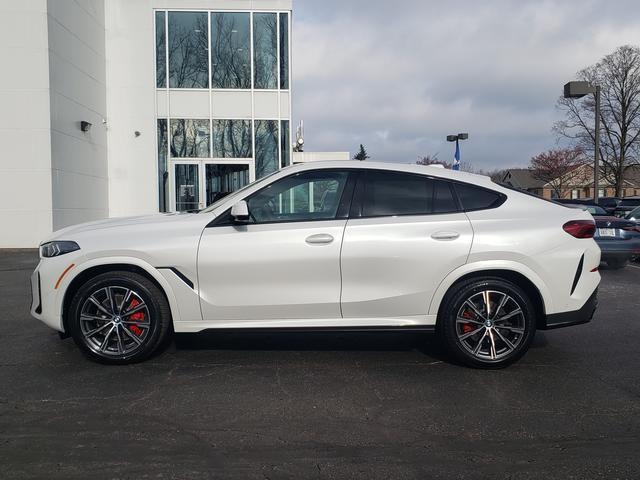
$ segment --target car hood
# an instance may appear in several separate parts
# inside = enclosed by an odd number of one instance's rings
[[[120,227],[146,225],[167,224],[178,221],[183,221],[185,217],[195,215],[186,213],[161,213],[148,215],[114,218],[88,222],[70,226],[53,232],[49,237],[45,239],[42,243],[54,240],[73,240],[74,235],[85,232]]]

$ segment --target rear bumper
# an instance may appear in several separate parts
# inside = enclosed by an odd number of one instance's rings
[[[597,307],[597,288],[586,302],[583,307],[578,310],[553,314],[547,315],[543,322],[538,328],[542,330],[546,330],[565,327],[587,323],[591,320]]]

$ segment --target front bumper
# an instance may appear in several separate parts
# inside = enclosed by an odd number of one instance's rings
[[[578,310],[553,314],[547,315],[542,323],[542,324],[537,327],[542,330],[546,330],[565,327],[587,323],[592,319],[598,303],[597,296],[597,289],[596,289],[582,307]]]

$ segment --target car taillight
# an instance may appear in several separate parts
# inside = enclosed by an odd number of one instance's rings
[[[593,238],[595,231],[595,222],[591,220],[574,220],[568,222],[563,225],[563,230],[571,235],[576,238]]]

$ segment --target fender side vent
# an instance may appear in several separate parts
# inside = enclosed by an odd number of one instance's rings
[[[584,263],[584,254],[582,254],[575,274],[570,294],[571,295],[573,294],[581,277],[582,272]]]
[[[188,288],[194,289],[194,283],[186,276],[176,268],[174,267],[155,267],[158,269],[166,269],[170,270],[187,285],[190,287]]]

